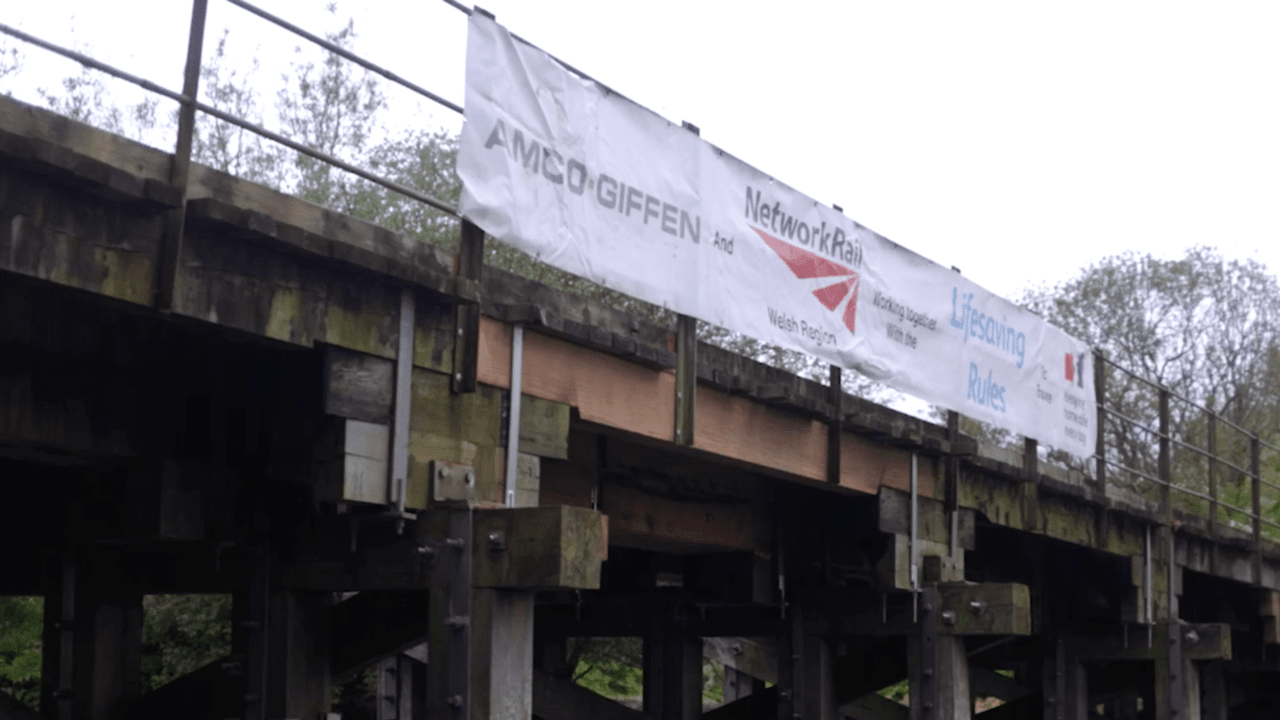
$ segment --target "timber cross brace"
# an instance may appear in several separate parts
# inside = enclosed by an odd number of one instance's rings
[[[170,182],[171,156],[11,100],[0,99],[0,559],[0,594],[43,597],[40,711],[46,717],[316,718],[332,712],[332,687],[373,668],[377,674],[379,718],[920,718],[1266,718],[1280,702],[1280,552],[1253,528],[1210,525],[1040,461],[1036,447],[1010,452],[840,392],[838,372],[819,384],[697,341],[691,320],[673,333],[609,306],[483,266],[483,235],[463,225],[459,256],[196,164],[189,166],[182,242],[161,262],[167,224],[184,196]],[[227,654],[145,694],[142,681],[144,595],[231,595]],[[635,710],[572,682],[579,638],[635,638],[644,696]],[[703,658],[723,669],[723,691],[703,698]],[[153,308],[157,276],[172,298],[165,313]],[[3,700],[0,718],[32,714]],[[905,681],[905,701],[882,692]]]

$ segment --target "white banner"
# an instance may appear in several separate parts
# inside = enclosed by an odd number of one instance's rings
[[[1094,453],[1096,410],[1088,346],[959,275],[888,240],[720,150],[682,128],[591,81],[572,74],[542,51],[516,40],[503,28],[478,12],[471,15],[468,44],[465,119],[458,160],[462,214],[486,232],[550,264],[619,291],[767,342],[799,350],[860,372],[927,401],[1006,428],[1084,457]]]

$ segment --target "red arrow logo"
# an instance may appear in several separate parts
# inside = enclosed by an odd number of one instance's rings
[[[798,279],[809,279],[826,277],[843,277],[847,278],[812,292],[822,305],[834,312],[846,297],[853,296],[846,307],[842,320],[851,333],[855,330],[857,295],[860,279],[856,271],[809,251],[794,246],[755,227],[753,229],[762,239],[787,265]]]

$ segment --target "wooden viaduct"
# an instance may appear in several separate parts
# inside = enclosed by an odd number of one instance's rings
[[[171,156],[9,99],[0,103],[0,594],[44,596],[43,718],[327,718],[333,681],[378,664],[380,718],[729,719],[949,720],[972,717],[975,696],[1004,700],[978,718],[1219,720],[1280,717],[1280,548],[1098,488],[1085,477],[977,446],[972,439],[720,350],[677,344],[674,334],[593,302],[479,265],[473,241],[460,257],[202,166],[191,167],[182,246],[163,243],[183,193],[169,182]],[[232,654],[147,695],[140,694],[141,598],[148,593],[232,593],[235,610]],[[644,637],[643,712],[604,699],[565,680],[566,639],[577,636]],[[703,714],[700,691],[703,655],[726,663],[726,704]],[[882,699],[874,691],[909,678],[910,707]],[[677,388],[696,382],[696,403],[677,403]],[[2,704],[0,718],[27,718],[29,711]],[[515,487],[504,485],[509,454],[515,454]]]

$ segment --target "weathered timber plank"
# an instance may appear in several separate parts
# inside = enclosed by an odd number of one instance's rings
[[[881,486],[878,495],[878,519],[880,532],[908,535],[910,531],[910,495],[894,488]],[[922,497],[917,500],[918,519],[917,528],[919,538],[942,544],[950,544],[950,525],[943,502],[927,497]],[[959,519],[958,547],[968,550],[976,550],[975,521],[973,511],[961,508]]]
[[[774,526],[764,508],[752,503],[739,503],[681,500],[655,495],[628,485],[610,482],[602,488],[610,524],[610,542],[619,546],[683,553],[740,550],[767,552],[771,551]]]
[[[775,638],[766,636],[756,638],[734,637],[709,637],[703,639],[703,651],[704,657],[741,671],[750,676],[766,682],[776,683],[778,675],[777,643]]]
[[[153,283],[153,255],[148,251],[159,229],[144,218],[115,217],[103,220],[114,224],[107,227],[82,227],[82,223],[69,223],[61,227],[46,224],[24,215],[13,215],[0,222],[0,268],[137,304],[149,304]]]
[[[946,583],[939,586],[943,614],[941,633],[956,635],[1030,635],[1032,629],[1030,592],[1028,586],[1017,583],[992,583],[970,584]],[[952,614],[949,620],[947,613]]]
[[[1147,628],[1143,626],[1130,626],[1126,637],[1124,627],[1097,628],[1077,630],[1066,638],[1069,650],[1083,660],[1146,660],[1155,658],[1155,649],[1147,645]],[[1231,660],[1232,650],[1230,625],[1224,623],[1180,623],[1183,639],[1182,648],[1183,658],[1191,660]],[[1167,623],[1157,623],[1154,634],[1166,632]]]

